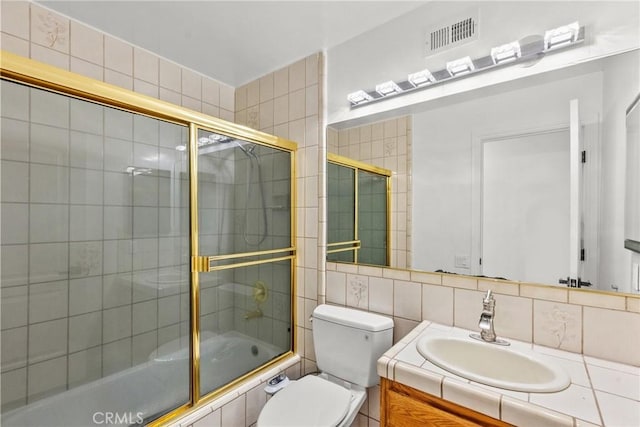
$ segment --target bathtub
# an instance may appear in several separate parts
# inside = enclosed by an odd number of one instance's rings
[[[189,349],[179,349],[179,340],[165,344],[149,356],[149,361],[117,373],[58,394],[37,401],[3,414],[1,420],[2,426],[47,426],[82,427],[96,425],[121,426],[144,423],[159,416],[168,410],[184,404],[188,400],[189,370]],[[203,332],[201,342],[201,383],[203,394],[221,386],[278,356],[282,351],[272,345],[233,331],[219,335]]]

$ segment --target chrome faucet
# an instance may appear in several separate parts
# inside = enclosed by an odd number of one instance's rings
[[[494,328],[495,306],[495,300],[490,290],[488,290],[483,300],[483,308],[478,325],[480,329],[480,334],[470,334],[470,337],[486,342],[506,346],[511,344],[508,342],[497,338]]]

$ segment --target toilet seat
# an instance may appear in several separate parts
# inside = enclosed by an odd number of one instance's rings
[[[292,383],[272,397],[267,403],[261,412],[257,422],[258,427],[335,427],[344,419],[349,410],[351,402],[351,392],[347,389],[329,381],[310,375],[308,375]]]

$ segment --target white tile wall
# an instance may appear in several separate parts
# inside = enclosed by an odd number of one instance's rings
[[[100,347],[94,347],[89,349],[70,354],[68,359],[69,371],[69,375],[68,379],[70,388],[76,386],[99,379],[102,375],[102,356]]]
[[[2,331],[1,337],[3,348],[1,365],[2,367],[2,372],[11,371],[15,369],[24,367],[27,363],[27,334],[25,333],[26,327],[21,328],[15,328]]]
[[[639,352],[628,351],[629,348],[638,348],[640,344],[640,317],[639,313],[588,307],[583,307],[583,353],[593,356],[629,364],[640,367],[640,356]],[[617,331],[614,335],[609,332],[613,330]]]
[[[59,357],[59,358],[48,360],[44,362],[31,365],[28,371],[28,376],[27,383],[30,400],[35,400],[64,391],[66,387],[67,375],[67,357]]]
[[[394,313],[402,313],[403,317],[410,320],[421,320],[422,314],[421,299],[421,288],[417,282],[409,282],[396,280],[394,283]]]
[[[29,297],[28,312],[30,322],[35,323],[67,317],[69,303],[68,300],[68,293],[69,281],[60,281],[58,282],[52,282],[37,284],[32,284],[29,288]]]
[[[3,243],[10,244],[24,244],[28,243],[29,221],[29,216],[28,205],[26,204],[2,203],[1,211],[2,219],[1,231]]]
[[[27,286],[16,286],[18,287],[2,288],[2,329],[8,329],[17,327],[27,325],[27,313],[28,295]]]
[[[3,261],[3,268],[1,274],[3,288],[17,285],[26,284],[28,280],[28,247],[25,245],[6,245],[1,247],[1,254]]]
[[[131,338],[125,338],[120,340],[111,342],[102,346],[102,358],[103,362],[102,371],[103,376],[105,376],[113,374],[128,368],[131,366]]]
[[[23,161],[28,161],[29,157],[29,124],[25,122],[8,118],[2,118],[1,124],[3,131],[3,140],[0,142],[4,159],[8,160]],[[8,87],[4,84],[2,84],[2,88],[3,92]],[[6,102],[2,104],[3,111],[4,110]]]
[[[82,132],[78,132],[72,131],[70,135],[70,164],[72,167],[92,169],[102,169],[104,159],[103,144],[103,140],[101,136]]]
[[[29,325],[28,352],[28,359],[30,364],[40,362],[54,357],[66,355],[67,339],[67,318]]]
[[[87,277],[79,279],[73,279],[69,281],[69,312],[70,316],[97,311],[102,308],[102,276],[95,276],[93,277]]]
[[[86,349],[95,346],[102,344],[102,312],[94,312],[82,315],[69,317],[69,348],[70,352]]]
[[[539,300],[534,300],[534,316],[537,321],[533,324],[534,341],[545,346],[576,352],[581,352],[582,348],[581,338],[582,324],[582,310],[580,306]]]
[[[441,324],[448,325],[453,325],[453,304],[454,292],[452,288],[434,285],[424,284],[422,286],[422,319],[429,319]]]

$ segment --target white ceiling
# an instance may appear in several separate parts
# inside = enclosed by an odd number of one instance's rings
[[[423,5],[425,1],[187,1],[56,1],[36,0],[38,3],[227,84],[237,87],[318,51],[338,45],[354,37]]]

